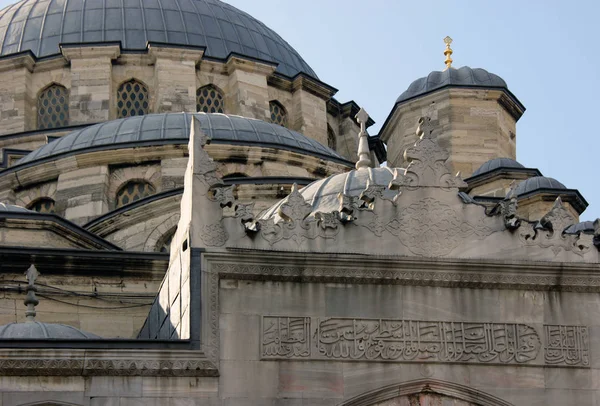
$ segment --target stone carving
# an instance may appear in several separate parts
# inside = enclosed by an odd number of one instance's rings
[[[561,250],[570,251],[581,256],[591,248],[579,235],[564,234],[564,230],[571,225],[577,223],[575,217],[564,206],[560,197],[558,197],[555,202],[551,210],[538,222],[534,224],[530,224],[520,235],[520,239],[527,245],[536,245],[543,248],[550,248],[556,256]]]
[[[296,184],[294,184],[291,192],[279,208],[278,213],[281,219],[277,224],[273,218],[266,220],[260,221],[260,235],[272,245],[281,240],[292,240],[298,244],[302,243],[308,239],[314,239],[318,237],[327,238],[334,238],[338,233],[340,224],[338,212],[328,213],[315,213],[315,217],[309,217],[312,211],[312,206],[306,202],[300,193]]]
[[[569,276],[564,264],[546,268],[547,272],[541,275],[536,271],[520,270],[516,273],[493,267],[482,274],[481,269],[487,268],[490,263],[484,262],[457,270],[452,263],[441,262],[440,258],[433,261],[422,262],[420,266],[425,268],[434,267],[437,271],[426,271],[414,268],[412,264],[404,264],[397,268],[390,267],[390,263],[382,264],[381,268],[363,268],[359,266],[348,266],[341,271],[336,267],[288,266],[239,264],[229,263],[225,264],[219,263],[213,265],[215,272],[231,276],[238,275],[244,279],[265,280],[296,280],[310,282],[365,283],[381,283],[411,286],[454,287],[493,288],[498,289],[518,289],[542,291],[562,291],[600,293],[600,279],[595,268],[584,275]]]
[[[517,199],[514,191],[515,187],[515,181],[513,181],[510,186],[510,190],[507,196],[504,200],[500,202],[500,212],[504,219],[505,226],[508,230],[513,231],[520,227],[522,221],[518,218],[517,211]]]
[[[316,346],[320,355],[329,359],[352,360],[405,361],[468,362],[493,362],[505,364],[515,363],[520,364],[535,360],[541,346],[539,336],[533,327],[523,324],[488,323],[438,322],[403,320],[363,319],[351,319],[333,318],[319,321],[316,334]]]
[[[451,175],[449,166],[447,162],[449,155],[447,151],[439,145],[433,133],[434,128],[429,117],[421,117],[416,132],[419,139],[414,146],[407,148],[404,154],[404,159],[408,162],[408,166],[403,171],[396,169],[395,175],[389,186],[390,189],[425,187],[462,188],[467,186],[465,182],[458,176]]]
[[[545,337],[545,350],[544,359],[547,364],[556,365],[581,366],[590,366],[588,327],[582,326],[556,325],[544,325]]]
[[[385,225],[385,229],[395,236],[413,253],[418,255],[439,256],[448,254],[461,243],[463,239],[473,235],[481,237],[490,235],[494,230],[486,225],[481,218],[472,223],[459,214],[452,206],[445,204],[434,198],[425,198],[420,201],[403,208],[398,217],[394,218]]]
[[[446,362],[450,363],[477,362],[483,363],[516,364],[536,363],[541,347],[541,340],[534,327],[524,324],[500,323],[481,323],[382,319],[320,318],[300,317],[263,316],[261,332],[261,358],[266,359],[321,359],[349,361]]]
[[[600,218],[598,219],[596,219],[593,224],[594,228],[594,232],[593,243],[600,251]]]
[[[268,358],[272,357],[277,358],[289,358],[306,357],[310,356],[310,318],[306,317],[271,317],[265,316],[263,319],[261,347],[261,353],[264,358]]]

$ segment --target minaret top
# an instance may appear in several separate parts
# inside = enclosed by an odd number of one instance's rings
[[[450,46],[453,41],[452,37],[447,36],[443,39],[446,45],[446,49],[444,50],[444,54],[446,58],[444,62],[446,66],[445,70],[450,68],[453,61],[451,57],[453,51],[450,47]]]
[[[28,282],[27,289],[27,295],[24,303],[27,307],[26,316],[26,322],[31,322],[35,321],[36,312],[35,307],[39,302],[36,297],[35,293],[37,289],[35,286],[35,282],[39,275],[39,273],[34,265],[31,265],[25,273],[26,278]]]

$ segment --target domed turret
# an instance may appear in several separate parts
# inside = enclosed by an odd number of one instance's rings
[[[457,69],[451,66],[452,60],[448,56],[453,53],[449,46],[452,40],[446,37],[446,70],[432,72],[428,75],[412,82],[408,88],[399,96],[394,107],[382,127],[380,137],[388,145],[388,162],[393,166],[403,166],[402,154],[406,148],[415,143],[414,126],[420,116],[427,115],[433,119],[434,131],[439,138],[440,144],[450,152],[450,162],[455,172],[460,172],[463,177],[468,178],[484,163],[492,159],[500,157],[516,158],[516,123],[526,109],[510,91],[505,81],[499,76],[484,69],[465,66]]]

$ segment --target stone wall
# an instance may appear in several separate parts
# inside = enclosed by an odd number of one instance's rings
[[[381,134],[382,139],[388,145],[388,160],[391,166],[402,167],[404,150],[415,143],[417,139],[415,132],[419,118],[425,116],[432,119],[440,144],[450,152],[450,162],[455,173],[460,171],[463,177],[468,177],[485,162],[491,159],[501,157],[516,158],[516,122],[518,118],[508,111],[503,104],[506,97],[503,91],[478,89],[451,88],[435,92],[397,106]]]

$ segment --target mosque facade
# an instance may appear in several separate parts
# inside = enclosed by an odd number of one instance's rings
[[[446,37],[445,68],[416,80],[400,94],[377,135],[368,134],[373,121],[363,105],[334,98],[337,89],[326,83],[286,41],[254,17],[219,0],[21,0],[0,12],[0,406],[51,405],[104,406],[162,405],[479,406],[600,404],[600,221],[579,221],[588,204],[579,191],[516,161],[517,123],[526,109],[501,77],[481,68],[453,67],[451,39]]]

